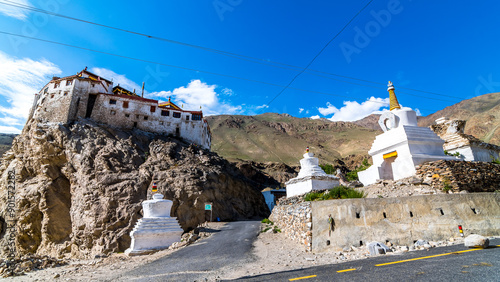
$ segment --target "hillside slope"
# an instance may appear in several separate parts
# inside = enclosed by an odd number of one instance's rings
[[[173,202],[171,214],[177,218],[184,231],[194,228],[208,219],[204,203],[213,202],[213,216],[225,221],[268,216],[269,211],[261,192],[261,185],[245,177],[239,169],[216,154],[176,139],[135,130],[125,131],[84,120],[70,125],[38,123],[32,119],[26,125],[22,134],[15,139],[12,148],[4,155],[0,168],[0,254],[3,258],[8,254],[13,237],[17,254],[21,256],[29,253],[59,257],[64,255],[85,258],[122,251],[130,246],[130,232],[141,215],[141,203],[151,192],[152,183],[156,182],[160,193]],[[5,229],[7,222],[15,226],[14,231]],[[9,181],[14,175],[16,182]]]
[[[0,133],[0,157],[7,151],[9,150],[12,145],[13,139],[18,135],[16,134],[10,134]]]
[[[450,119],[459,119],[467,121],[464,133],[472,135],[486,142],[498,145],[500,145],[500,93],[491,93],[469,99],[448,107],[433,114],[419,119],[419,126],[428,126],[434,123],[435,120],[441,117],[446,117]]]
[[[212,150],[227,159],[232,160],[249,160],[259,162],[278,162],[294,166],[298,164],[307,146],[311,148],[312,152],[319,158],[321,163],[331,163],[336,159],[355,154],[366,155],[374,139],[381,131],[365,128],[349,122],[332,122],[324,119],[314,120],[306,118],[296,118],[286,114],[265,113],[257,116],[232,116],[224,115],[207,117],[212,133]]]

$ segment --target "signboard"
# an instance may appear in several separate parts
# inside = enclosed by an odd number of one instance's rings
[[[212,204],[210,203],[206,203],[205,206],[205,210],[212,210]]]

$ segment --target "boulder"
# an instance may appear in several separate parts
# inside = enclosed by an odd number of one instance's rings
[[[489,245],[489,239],[483,236],[476,234],[471,234],[464,239],[464,245],[465,247],[476,248],[487,248]]]
[[[423,247],[427,244],[429,244],[429,242],[425,240],[420,239],[416,241],[414,245],[416,247]]]
[[[371,256],[373,256],[381,254],[385,254],[388,252],[392,252],[392,251],[389,247],[382,243],[378,242],[371,242],[368,246],[369,251]]]

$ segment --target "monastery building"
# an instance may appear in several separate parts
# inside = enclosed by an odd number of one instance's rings
[[[29,118],[33,118],[41,122],[49,122],[70,123],[79,119],[90,119],[98,123],[106,124],[123,129],[138,129],[154,133],[175,135],[209,150],[211,143],[211,135],[208,123],[204,120],[202,111],[185,111],[170,101],[162,103],[156,100],[145,98],[119,86],[114,86],[112,81],[102,78],[90,72],[86,68],[75,75],[60,78],[55,77],[36,94]]]

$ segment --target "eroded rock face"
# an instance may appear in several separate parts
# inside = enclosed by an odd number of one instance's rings
[[[56,124],[38,124],[32,120],[25,127],[22,134],[14,141],[11,151],[5,154],[0,169],[1,178],[0,195],[0,222],[5,222],[12,217],[7,213],[8,195],[6,180],[9,171],[15,171],[16,177],[15,191],[16,251],[21,255],[29,253],[59,257],[65,255],[81,258],[125,250],[130,244],[129,234],[138,218],[142,217],[140,203],[147,198],[152,182],[157,181],[158,191],[173,201],[172,216],[178,217],[183,230],[190,230],[209,218],[204,209],[204,202],[213,202],[213,217],[223,220],[233,220],[268,215],[269,211],[261,194],[239,170],[218,155],[178,140],[139,131],[126,132],[84,121],[67,126]],[[8,250],[6,224],[3,224],[0,236],[0,255],[5,256]]]

